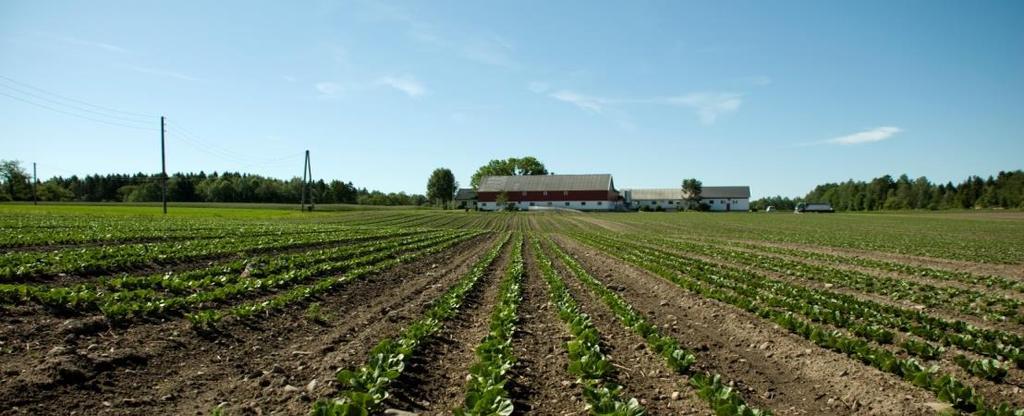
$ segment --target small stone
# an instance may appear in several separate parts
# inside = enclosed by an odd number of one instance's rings
[[[761,344],[757,347],[761,350],[765,350],[769,348],[770,344],[769,342],[765,342]]]
[[[289,384],[290,385],[285,385],[283,388],[284,391],[289,392],[297,392],[301,390],[297,387],[293,386]]]
[[[106,407],[111,407],[112,405],[113,404],[109,401],[102,401],[102,405]]]
[[[395,409],[389,409],[384,410],[383,414],[393,416],[418,416],[418,414],[413,412],[403,410]]]
[[[317,384],[318,383],[316,379],[312,379],[305,387],[306,391],[311,392],[316,388]]]
[[[681,396],[680,392],[678,391],[673,391],[671,394],[671,399],[674,400],[679,400]]]

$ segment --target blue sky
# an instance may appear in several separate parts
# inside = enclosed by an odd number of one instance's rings
[[[683,178],[698,177],[707,185],[751,185],[753,195],[802,195],[818,183],[904,173],[944,181],[1024,167],[1024,2],[869,1],[847,2],[546,2],[394,2],[0,1],[0,104],[0,158],[39,163],[40,176],[159,170],[158,115],[168,116],[168,170],[173,171],[245,171],[279,177],[301,176],[301,150],[310,149],[315,177],[343,179],[368,188],[422,193],[432,168],[449,166],[464,185],[477,167],[494,158],[533,154],[556,173],[613,173],[618,187],[676,187]]]

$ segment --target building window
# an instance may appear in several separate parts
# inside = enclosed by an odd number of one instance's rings
[[[600,206],[601,204],[602,206],[602,202],[600,201],[598,201],[597,204],[598,205]]]
[[[655,201],[650,201],[650,205],[656,205],[657,202]]]
[[[569,203],[568,201],[564,203],[566,205],[564,206],[568,206],[570,205],[570,201]]]
[[[547,202],[547,206],[552,206],[552,202],[548,201],[550,202]]]
[[[582,204],[580,205],[586,205],[586,202],[584,201],[580,203]]]

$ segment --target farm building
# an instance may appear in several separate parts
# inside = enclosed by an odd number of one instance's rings
[[[632,209],[639,209],[646,207],[650,209],[659,208],[670,211],[680,209],[686,202],[682,190],[678,188],[666,188],[662,189],[633,189],[624,191],[627,202]],[[748,186],[704,186],[701,193],[701,203],[707,204],[711,211],[749,211],[749,205],[750,191]]]
[[[559,208],[586,211],[610,211],[622,208],[622,199],[615,187],[611,174],[586,174],[580,175],[489,176],[482,179],[477,189],[478,206],[480,210],[491,211],[503,209],[498,199],[503,199],[508,204],[522,210],[542,208]]]
[[[632,209],[655,209],[659,208],[668,211],[673,211],[681,209],[684,203],[681,189],[677,188],[663,188],[661,189],[633,189],[623,191],[626,200]]]
[[[477,195],[476,191],[470,188],[461,188],[457,190],[454,198],[455,206],[459,209],[470,209],[475,210],[477,207]]]
[[[750,190],[748,186],[704,186],[701,192],[701,202],[709,206],[711,211],[749,211],[749,206]]]

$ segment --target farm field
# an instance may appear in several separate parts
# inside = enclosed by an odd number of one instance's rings
[[[166,218],[151,206],[0,205],[0,394],[0,414],[213,414],[236,415],[286,414],[351,415],[406,411],[418,414],[781,415],[924,415],[939,414],[1024,415],[1024,213],[1012,211],[809,215],[750,213],[483,213],[425,210],[347,210],[305,213],[275,208],[176,206]]]

